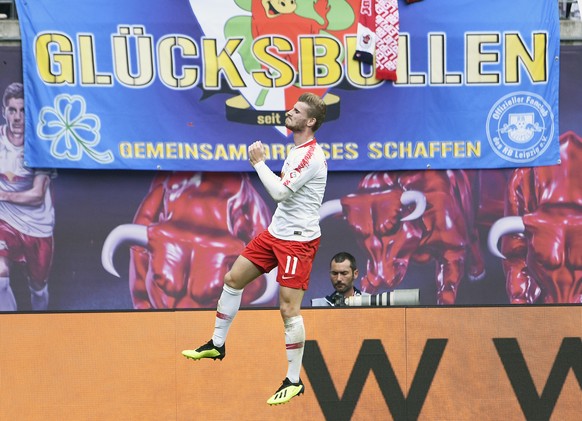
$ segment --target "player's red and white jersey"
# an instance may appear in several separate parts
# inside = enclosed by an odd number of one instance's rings
[[[309,241],[320,237],[321,233],[319,222],[319,212],[324,196],[327,178],[327,163],[322,148],[317,144],[316,140],[312,139],[304,144],[292,148],[289,153],[283,165],[281,177],[283,184],[294,192],[288,199],[279,202],[270,224],[269,230],[273,236],[280,239],[296,241]]]
[[[52,237],[55,218],[50,191],[46,192],[43,205],[37,206],[18,205],[0,200],[0,218],[22,233],[36,237]],[[0,126],[0,189],[9,192],[25,191],[31,189],[36,175],[41,174],[52,176],[51,171],[37,170],[29,168],[24,165],[24,146],[14,146],[6,137],[6,126]]]

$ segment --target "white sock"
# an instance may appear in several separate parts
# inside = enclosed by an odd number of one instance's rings
[[[218,347],[224,345],[230,326],[240,307],[242,298],[243,289],[238,290],[230,287],[225,284],[218,303],[214,331],[212,338],[214,345]]]
[[[305,331],[303,319],[301,315],[285,319],[285,337],[286,351],[288,362],[287,378],[293,383],[297,383],[299,381],[305,341]]]
[[[10,279],[7,277],[0,277],[0,311],[17,311],[17,306],[16,301],[12,290],[10,286]]]
[[[36,290],[29,286],[30,291],[31,295],[31,304],[32,310],[39,311],[47,310],[48,306],[49,296],[48,288],[48,284],[44,284],[46,285],[40,290]]]

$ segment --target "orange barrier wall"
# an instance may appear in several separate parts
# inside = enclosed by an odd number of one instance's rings
[[[528,414],[549,415],[556,420],[582,419],[582,306],[554,307],[420,308],[386,308],[304,309],[308,339],[302,376],[307,392],[286,405],[270,408],[265,402],[286,375],[286,363],[282,323],[277,310],[242,310],[234,321],[227,345],[227,357],[222,361],[192,361],[181,357],[180,351],[206,341],[210,337],[214,319],[214,311],[19,314],[0,314],[0,420],[250,420],[325,419],[384,420],[392,418],[430,420],[528,420]]]

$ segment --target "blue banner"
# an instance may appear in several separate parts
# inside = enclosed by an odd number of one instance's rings
[[[555,0],[488,0],[429,0],[412,4],[399,1],[397,81],[377,80],[375,68],[354,59],[361,0],[298,0],[290,4],[263,0],[175,0],[161,3],[149,0],[97,1],[47,0],[17,1],[22,39],[26,118],[25,158],[29,166],[55,168],[250,171],[245,146],[258,138],[266,144],[271,168],[279,170],[292,140],[284,124],[285,111],[306,91],[319,93],[328,103],[328,120],[317,133],[332,171],[418,169],[491,168],[553,165],[558,163],[559,19]]]

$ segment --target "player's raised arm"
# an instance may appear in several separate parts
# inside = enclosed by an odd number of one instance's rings
[[[264,147],[261,141],[255,141],[248,147],[249,161],[253,166],[265,188],[269,194],[276,202],[280,202],[288,198],[292,194],[292,190],[285,186],[283,184],[280,177],[279,177],[269,169],[265,162],[266,156],[264,151]]]

